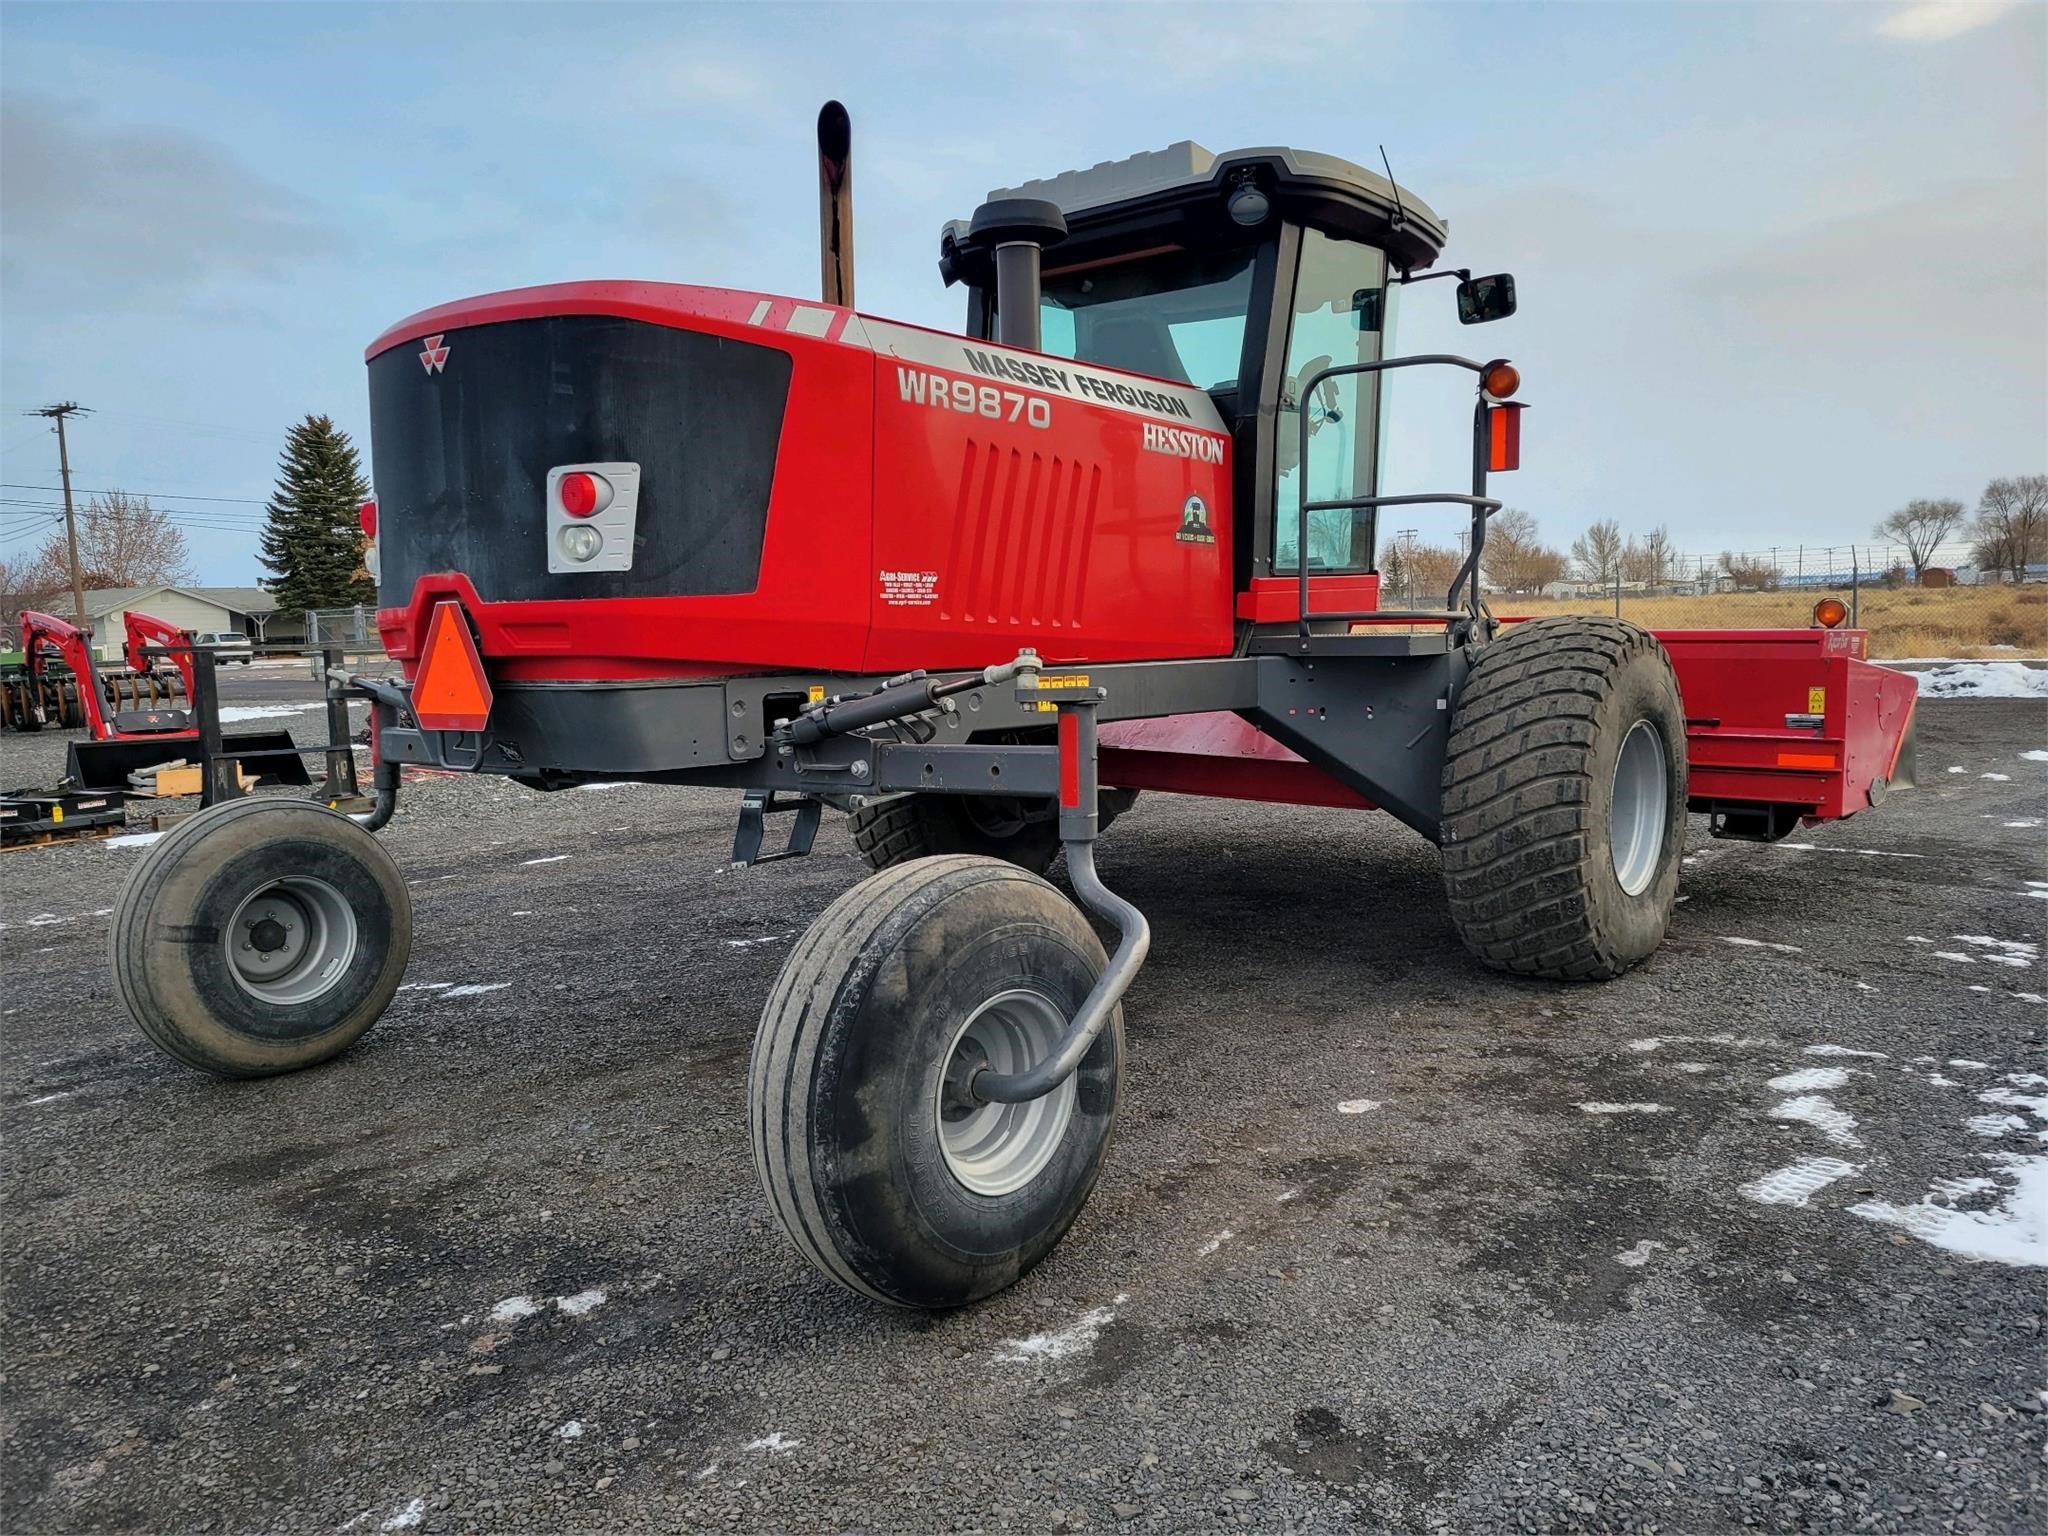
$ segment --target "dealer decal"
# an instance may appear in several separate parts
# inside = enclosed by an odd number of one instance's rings
[[[885,605],[901,607],[930,607],[936,600],[937,572],[929,570],[919,571],[885,569],[878,571],[880,601]]]

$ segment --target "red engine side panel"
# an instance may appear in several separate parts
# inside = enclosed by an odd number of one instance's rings
[[[861,324],[875,351],[874,619],[865,665],[872,671],[983,665],[1007,659],[1022,645],[1036,646],[1049,660],[1098,662],[1228,655],[1232,644],[1230,439],[1204,391],[863,317]]]
[[[1105,661],[1229,654],[1232,639],[1228,435],[1205,391],[863,317],[830,305],[736,291],[649,283],[578,283],[489,295],[431,309],[392,328],[369,349],[371,357],[433,338],[462,356],[461,330],[566,314],[602,314],[778,348],[792,364],[756,588],[744,594],[482,602],[463,571],[429,574],[377,617],[387,650],[413,672],[435,599],[457,597],[471,614],[494,676],[510,680],[647,678],[782,669],[854,672],[985,665],[1035,644],[1051,659]],[[506,518],[544,518],[539,503],[502,509]]]

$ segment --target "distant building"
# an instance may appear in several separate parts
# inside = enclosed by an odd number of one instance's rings
[[[95,651],[109,658],[121,647],[125,612],[134,610],[197,633],[237,633],[261,644],[295,643],[304,637],[304,614],[278,612],[273,595],[261,587],[163,585],[85,591],[86,622],[94,632]],[[46,610],[63,617],[73,618],[69,591],[52,596]]]

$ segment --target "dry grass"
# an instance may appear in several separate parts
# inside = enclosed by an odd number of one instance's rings
[[[2035,658],[2048,656],[2048,586],[1886,590],[1865,588],[1860,598],[1859,622],[1870,634],[1870,655],[1875,658],[1932,657]],[[1653,629],[1806,627],[1821,592],[1809,590],[1726,594],[1696,597],[1622,597],[1621,615]],[[1614,613],[1613,599],[1543,600],[1495,594],[1489,600],[1497,614],[1536,616],[1563,613]]]

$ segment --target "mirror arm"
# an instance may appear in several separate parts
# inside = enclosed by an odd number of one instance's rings
[[[1455,277],[1461,281],[1470,281],[1471,277],[1470,269],[1447,269],[1419,274],[1412,274],[1409,269],[1403,268],[1394,281],[1404,284],[1442,278]]]

